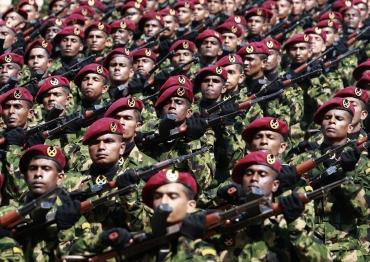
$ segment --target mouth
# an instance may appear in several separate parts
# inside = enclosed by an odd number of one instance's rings
[[[32,186],[32,188],[41,188],[45,186],[46,185],[42,182],[38,181],[36,182],[35,182],[31,184]]]

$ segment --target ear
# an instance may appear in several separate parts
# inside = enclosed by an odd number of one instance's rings
[[[368,115],[368,111],[364,110],[363,111],[362,109],[360,118],[362,121],[366,119]]]
[[[217,55],[220,56],[223,54],[222,44],[221,44],[218,52]]]
[[[245,80],[245,74],[243,73],[241,73],[239,77],[238,84],[242,84]]]
[[[52,59],[48,59],[47,67],[48,69],[51,65],[53,61]]]
[[[66,101],[66,105],[69,105],[71,102],[73,98],[71,93],[69,94],[68,95]]]
[[[109,87],[108,86],[106,83],[103,87],[102,91],[102,95],[103,94],[107,92]]]
[[[136,132],[140,130],[142,126],[142,123],[140,122],[138,122],[137,121],[135,130]]]
[[[120,155],[123,155],[125,151],[126,145],[126,143],[125,142],[121,142],[120,151],[119,150]]]
[[[238,38],[237,39],[237,45],[240,46],[242,42],[242,38],[240,37]]]
[[[189,108],[188,110],[187,108],[186,117],[187,119],[191,117],[193,113],[191,108]]]
[[[286,142],[282,142],[281,144],[280,142],[280,147],[278,152],[280,153],[278,154],[282,154],[286,149],[288,145]]]
[[[225,82],[223,86],[222,85],[221,94],[222,94],[226,93],[227,89],[225,85]]]
[[[83,44],[84,43],[80,42],[79,51],[82,52],[84,48]]]
[[[351,124],[348,125],[347,133],[352,133],[353,127],[353,125]]]
[[[135,72],[134,71],[133,67],[131,67],[129,73],[129,78],[131,79],[133,77]]]
[[[35,114],[35,113],[34,109],[29,109],[27,117],[30,121],[31,120],[34,118]]]
[[[281,182],[277,179],[276,178],[273,182],[272,186],[272,190],[271,190],[273,193],[277,191],[279,187],[280,183]]]
[[[187,203],[187,213],[192,213],[196,211],[196,201],[194,200],[189,200]]]
[[[62,171],[58,173],[57,176],[57,186],[61,186],[63,184],[64,178],[65,176],[64,171]]]
[[[262,70],[265,70],[267,66],[268,62],[267,58],[265,59],[263,59],[262,62]]]

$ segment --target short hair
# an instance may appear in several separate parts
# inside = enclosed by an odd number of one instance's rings
[[[36,155],[29,159],[29,160],[27,164],[27,166],[29,165],[32,160],[45,159],[50,160],[54,163],[56,168],[58,172],[62,172],[63,170],[63,169],[59,163],[53,159],[53,158],[41,155]]]

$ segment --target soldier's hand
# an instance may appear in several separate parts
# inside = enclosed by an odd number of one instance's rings
[[[293,221],[299,217],[302,213],[304,209],[304,205],[302,201],[299,198],[298,194],[294,192],[290,195],[283,197],[279,199],[279,204],[282,208],[284,217],[286,219],[287,223],[289,223]]]
[[[73,200],[67,192],[64,192],[57,196],[59,196],[62,202],[62,205],[58,206],[55,217],[56,223],[59,229],[67,229],[71,227],[79,220],[81,216],[80,201],[76,200]]]
[[[187,127],[186,136],[192,140],[194,140],[198,139],[203,136],[207,129],[207,125],[206,121],[202,118],[198,116],[193,115],[188,119],[186,121]]]
[[[205,212],[198,212],[196,213],[190,214],[183,220],[180,231],[184,236],[192,240],[200,238],[205,235],[206,229],[205,223],[206,221],[206,216]]]
[[[18,128],[11,129],[6,132],[4,136],[6,140],[7,145],[15,145],[22,146],[25,144],[26,140],[26,134],[24,129],[20,127],[16,127]]]
[[[100,236],[100,240],[102,244],[107,246],[111,246],[116,249],[122,249],[126,247],[130,244],[131,236],[130,232],[123,228],[120,228],[116,227],[118,228],[114,228],[104,231]]]
[[[283,165],[283,167],[281,172],[279,175],[279,182],[280,180],[279,191],[282,192],[283,192],[287,190],[293,189],[300,180],[300,178],[297,174],[295,166]]]
[[[131,185],[136,184],[140,181],[140,179],[137,175],[134,169],[129,169],[128,170],[123,173],[125,174],[119,175],[116,179],[116,181],[119,189],[124,188]]]
[[[357,163],[360,157],[361,153],[357,147],[354,147],[350,149],[346,151],[345,151],[341,154],[341,158],[340,160],[341,166],[343,169],[343,171],[351,171],[355,170],[356,166]]]
[[[223,115],[235,112],[239,110],[239,108],[238,104],[234,101],[230,101],[222,105],[221,106],[221,115]]]
[[[41,134],[43,133],[36,133],[29,137],[28,138],[26,142],[26,146],[29,147],[34,146],[32,145],[43,144],[45,141],[45,139],[43,135]]]
[[[245,200],[245,194],[243,189],[241,185],[234,183],[227,185],[219,188],[217,192],[217,196],[226,201],[230,204],[237,205],[238,205],[244,202]]]

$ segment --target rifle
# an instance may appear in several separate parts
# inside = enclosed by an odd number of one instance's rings
[[[307,160],[301,163],[296,166],[296,172],[297,176],[302,176],[302,174],[306,173],[311,170],[313,169],[337,153],[342,151],[345,147],[350,146],[356,145],[360,150],[363,150],[367,147],[364,145],[366,141],[367,143],[368,136],[360,138],[357,140],[351,140],[344,144],[339,146],[319,157],[315,159],[314,158],[310,159]]]
[[[287,28],[282,32],[274,36],[273,38],[279,41],[282,41],[283,38],[287,36],[288,33],[292,31],[297,27],[304,24],[307,21],[305,20],[309,20],[312,18],[309,16],[304,16],[299,20],[295,22],[289,27]]]
[[[71,72],[75,72],[80,70],[82,65],[86,62],[91,61],[93,58],[94,60],[96,56],[97,55],[93,54],[89,56],[74,64],[67,69],[69,70],[67,70],[63,67],[57,71],[61,70],[65,70],[65,72],[61,74],[61,76],[65,76],[71,73]]]
[[[9,229],[13,227],[19,223],[24,220],[25,216],[31,212],[37,207],[44,205],[44,204],[48,198],[58,193],[61,189],[57,187],[57,188],[54,189],[44,194],[21,207],[17,209],[11,211],[1,216],[0,217],[0,226]]]
[[[158,41],[158,39],[157,39],[160,34],[169,29],[165,27],[166,28],[163,28],[158,32],[154,35],[150,37],[146,40],[144,44],[140,45],[133,50],[133,51],[144,48]]]
[[[1,87],[0,90],[0,94],[4,93],[9,90],[13,88],[14,88],[18,81],[18,79],[12,76],[9,79],[8,83]]]
[[[348,47],[349,46],[350,46],[354,44],[354,42],[356,42],[359,38],[360,37],[367,32],[370,28],[370,26],[367,26],[358,33],[357,34],[355,33],[349,36],[347,42],[346,42]]]
[[[140,243],[135,243],[135,239],[139,238],[133,235],[133,243],[122,251],[117,250],[109,251],[102,254],[86,259],[90,262],[95,262],[106,261],[107,259],[122,255],[126,257],[130,257],[147,252],[162,246],[176,239],[181,236],[181,224],[175,224],[166,228],[166,233],[163,235],[149,239]],[[263,196],[258,197],[258,198],[236,207],[229,210],[223,211],[218,211],[207,215],[206,218],[205,227],[207,230],[211,230],[223,224],[227,223],[231,220],[236,218],[245,213],[256,208],[261,204],[269,202],[267,198]],[[114,239],[115,235],[112,235],[112,239]]]
[[[265,209],[262,213],[254,217],[246,219],[236,223],[232,224],[227,224],[221,227],[219,231],[223,233],[227,233],[236,231],[245,227],[251,224],[253,224],[259,221],[263,221],[265,219],[275,215],[281,214],[283,211],[282,207],[280,206],[278,202],[274,202],[276,203],[271,203],[270,208]],[[341,185],[352,181],[352,177],[345,177],[341,179],[333,182],[329,184],[307,193],[298,193],[300,200],[305,204],[306,204],[313,200],[323,197],[329,193],[333,189]]]
[[[274,25],[265,35],[265,37],[267,37],[271,35],[273,35],[277,32],[279,32],[282,28],[286,28],[286,26],[290,25],[290,22],[287,20],[283,20],[281,21],[277,24]]]

